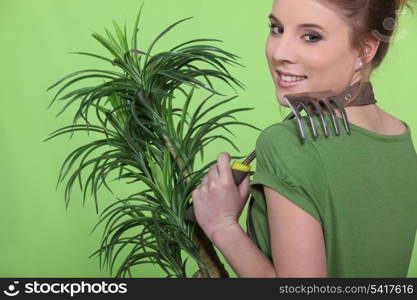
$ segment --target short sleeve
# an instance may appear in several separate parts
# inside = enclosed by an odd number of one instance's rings
[[[325,191],[327,183],[326,174],[322,160],[317,150],[312,143],[315,142],[308,140],[302,144],[295,124],[288,120],[270,126],[261,132],[256,142],[256,170],[251,182],[252,194],[257,195],[262,194],[264,199],[263,185],[267,186],[278,192],[304,210],[316,219],[322,224],[323,217],[326,207]]]

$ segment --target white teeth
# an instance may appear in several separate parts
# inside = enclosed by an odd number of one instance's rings
[[[287,76],[280,74],[280,76],[283,81],[292,82],[297,81],[301,81],[307,78],[305,77],[291,76]]]

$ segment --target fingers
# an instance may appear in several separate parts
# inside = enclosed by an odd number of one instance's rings
[[[201,187],[204,185],[207,185],[209,181],[208,175],[207,174],[205,175],[204,176],[200,185],[198,186]]]
[[[217,166],[220,178],[223,180],[221,181],[228,182],[233,181],[232,173],[230,163],[230,158],[227,152],[223,152],[218,154],[217,159],[218,163]]]
[[[246,175],[242,182],[240,183],[238,187],[241,198],[247,199],[250,193],[250,180],[249,175],[250,174]]]
[[[218,163],[211,166],[209,168],[208,172],[203,176],[201,184],[197,186],[198,190],[204,186],[208,186],[210,182],[216,183],[219,179],[224,182],[229,182],[233,181],[233,177],[231,169],[229,159],[230,161],[230,158],[227,152],[218,153],[217,160]]]
[[[215,165],[210,166],[208,173],[206,176],[208,175],[208,176],[210,180],[211,181],[218,180],[216,179],[220,176],[219,175],[217,164],[213,164]]]

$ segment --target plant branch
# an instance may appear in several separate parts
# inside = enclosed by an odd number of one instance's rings
[[[223,264],[220,260],[211,242],[207,237],[197,222],[194,228],[194,242],[198,245],[200,254],[201,260],[206,267],[200,265],[200,270],[193,274],[193,278],[208,278],[206,277],[215,278],[228,278],[229,276]],[[165,134],[163,134],[163,138],[169,150],[180,169],[184,171],[182,175],[188,183],[190,178],[188,173],[185,168],[184,164],[181,159],[178,155],[176,150],[169,137]]]

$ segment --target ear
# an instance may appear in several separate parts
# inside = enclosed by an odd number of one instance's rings
[[[376,54],[379,47],[380,41],[380,40],[372,36],[369,36],[364,39],[362,46],[362,51],[359,52],[358,59],[358,65],[360,61],[361,62],[365,65],[372,61],[372,60]]]

